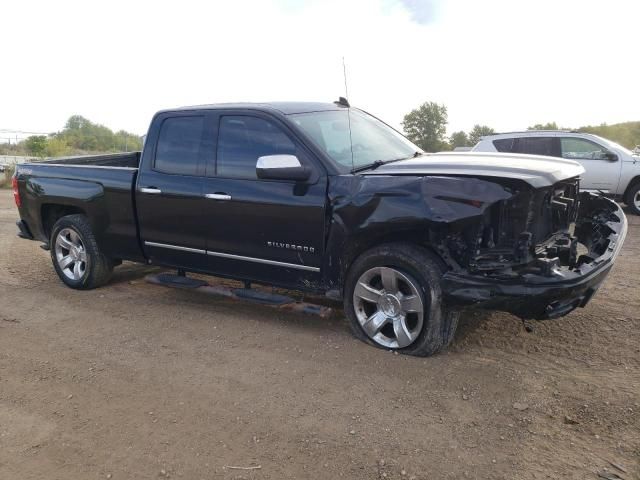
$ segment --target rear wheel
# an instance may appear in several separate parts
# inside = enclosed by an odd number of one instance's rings
[[[104,255],[98,246],[86,216],[78,214],[61,217],[55,224],[51,234],[50,249],[52,261],[57,274],[67,286],[77,289],[91,289],[102,285],[108,281],[111,275],[114,265],[113,261]]]
[[[632,186],[627,194],[625,199],[625,203],[626,203],[635,215],[640,215],[640,182],[638,182]]]
[[[440,280],[445,270],[439,259],[425,249],[410,244],[398,243],[380,246],[366,252],[355,261],[348,274],[345,289],[345,310],[355,336],[366,342],[381,348],[390,349],[413,355],[426,356],[436,353],[446,347],[453,338],[458,320],[458,313],[443,308]]]

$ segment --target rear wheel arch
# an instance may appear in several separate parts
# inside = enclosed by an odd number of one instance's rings
[[[82,208],[71,205],[51,203],[43,203],[40,208],[42,227],[42,232],[48,240],[51,235],[53,227],[58,220],[64,216],[78,214],[86,215],[86,212]]]
[[[98,287],[108,282],[114,267],[115,262],[102,251],[97,242],[91,225],[86,215],[82,214],[70,214],[58,218],[52,228],[50,236],[50,253],[53,265],[60,279],[68,286],[75,289],[90,289]]]

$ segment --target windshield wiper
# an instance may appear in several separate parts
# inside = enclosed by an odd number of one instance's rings
[[[377,160],[372,163],[357,167],[352,170],[352,173],[356,173],[362,171],[369,170],[373,170],[386,163],[386,162],[381,160]]]
[[[351,173],[355,173],[367,170],[374,170],[382,165],[407,159],[408,158],[414,158],[420,155],[424,154],[420,152],[416,152],[412,157],[405,157],[388,160],[385,161],[381,160],[377,160],[370,164],[369,164],[354,168]]]

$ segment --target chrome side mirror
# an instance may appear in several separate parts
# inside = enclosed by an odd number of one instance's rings
[[[303,181],[310,177],[311,171],[309,168],[303,166],[295,155],[282,154],[272,155],[262,156],[258,158],[256,166],[256,172],[259,179]]]

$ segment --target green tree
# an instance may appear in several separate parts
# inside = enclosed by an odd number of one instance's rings
[[[36,136],[31,136],[25,139],[25,147],[28,153],[35,156],[42,157],[44,156],[46,151],[47,137],[42,135],[34,135]]]
[[[73,115],[68,120],[63,130],[53,137],[67,145],[72,152],[79,153],[87,153],[126,151],[131,151],[140,150],[142,144],[140,136],[121,130],[116,133],[102,125],[94,123],[84,117],[77,115]]]
[[[473,128],[468,135],[469,145],[473,146],[476,145],[482,136],[494,134],[495,130],[492,128],[484,125],[475,124]]]
[[[425,102],[419,107],[413,110],[404,117],[402,124],[405,133],[410,140],[427,152],[436,152],[448,146],[445,139],[447,120],[447,111],[446,106],[438,104],[434,102]]]
[[[142,142],[140,137],[132,134],[123,130],[120,130],[114,134],[114,139],[117,151],[134,151],[141,150],[142,146]]]
[[[463,131],[453,132],[449,139],[450,144],[452,149],[459,147],[466,147],[471,146],[469,140],[468,135]]]
[[[536,124],[532,126],[528,127],[528,130],[558,130],[558,126],[557,126],[556,122],[549,122],[545,124]]]
[[[63,139],[53,136],[47,139],[45,152],[48,157],[58,157],[68,155],[71,153],[70,148]]]
[[[630,149],[634,149],[638,145],[640,145],[640,121],[634,121],[630,122],[607,125],[609,124],[602,124],[598,126],[584,126],[579,128],[577,131],[595,134],[618,143]]]

